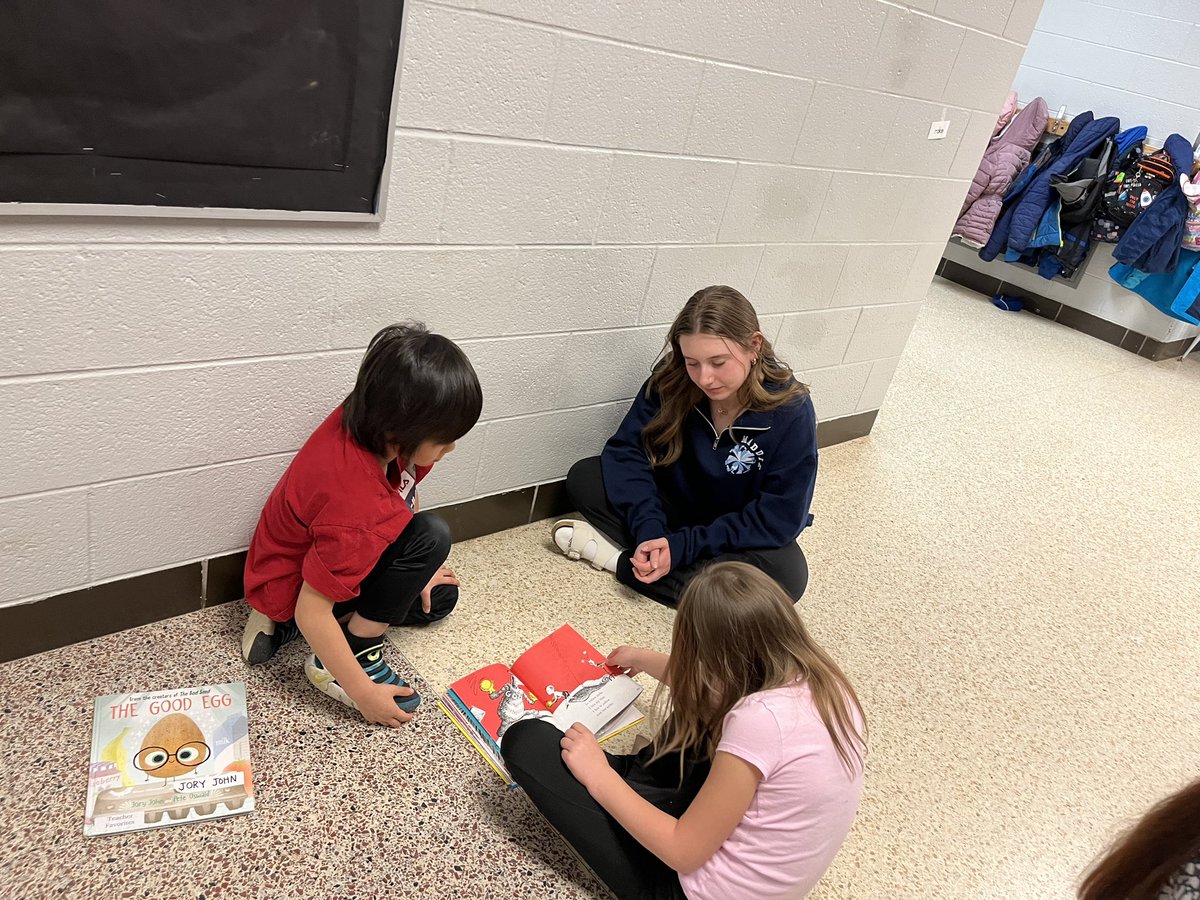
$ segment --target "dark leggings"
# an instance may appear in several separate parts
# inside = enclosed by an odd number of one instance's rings
[[[442,618],[452,611],[458,600],[458,588],[452,585],[438,585],[431,591],[431,612],[425,613],[421,608],[420,593],[448,557],[451,544],[449,527],[444,520],[432,513],[422,512],[416,514],[397,539],[385,549],[376,565],[360,584],[360,593],[356,598],[334,605],[333,613],[337,618],[354,611],[368,620],[396,625],[412,625],[427,624]]]
[[[731,560],[745,562],[755,566],[777,581],[795,602],[799,600],[805,591],[809,576],[807,561],[799,545],[794,542],[779,548],[760,548],[724,553],[712,559],[703,560],[681,567],[674,566],[669,573],[651,584],[646,584],[636,579],[627,551],[618,558],[616,576],[619,581],[637,592],[665,605],[674,606],[688,581],[708,562]],[[635,542],[623,517],[610,503],[605,490],[599,456],[581,459],[571,467],[566,480],[566,489],[571,502],[585,520],[626,551],[635,550]],[[660,494],[660,500],[667,518],[669,530],[703,523],[692,521]]]
[[[595,801],[562,761],[560,744],[562,732],[543,720],[524,720],[507,729],[502,742],[502,754],[509,771],[544,816],[620,900],[686,900],[677,873],[640,844]],[[698,793],[708,773],[708,763],[688,765],[681,785],[678,755],[670,755],[650,764],[651,749],[645,748],[637,755],[607,756],[609,764],[644,799],[673,816],[680,817]]]

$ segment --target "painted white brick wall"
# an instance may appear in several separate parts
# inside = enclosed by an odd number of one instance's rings
[[[560,478],[577,457],[598,451],[647,373],[669,322],[688,295],[708,283],[733,283],[756,302],[765,332],[812,385],[819,416],[826,419],[879,408],[958,207],[1039,10],[1041,0],[807,0],[658,0],[605,6],[584,0],[429,0],[409,3],[387,217],[381,225],[76,219],[0,219],[0,568],[0,606],[244,548],[264,497],[308,432],[349,389],[364,343],[384,323],[414,317],[461,341],[480,371],[487,398],[482,421],[422,489],[426,505],[444,504]],[[944,117],[952,122],[947,140],[928,142],[929,123]]]
[[[1200,4],[1189,0],[1046,0],[1013,85],[1024,100],[1042,94],[1053,111],[1064,105],[1069,116],[1091,109],[1098,115],[1116,115],[1124,127],[1146,125],[1150,142],[1160,146],[1168,135],[1177,131],[1191,142],[1200,130],[1200,96],[1195,88],[1200,78]]]

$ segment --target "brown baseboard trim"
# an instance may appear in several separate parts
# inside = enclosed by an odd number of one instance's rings
[[[201,609],[201,563],[185,565],[61,594],[41,601],[0,608],[0,663],[168,618]]]
[[[437,508],[431,511],[446,520],[450,527],[452,540],[458,542],[509,529],[529,522],[537,488],[529,487],[524,489],[483,497]]]
[[[819,421],[817,428],[817,441],[819,449],[863,437],[869,434],[880,410],[871,410],[864,412],[831,420]]]
[[[243,551],[67,593],[32,603],[0,608],[0,663],[242,598],[246,555]],[[463,541],[572,512],[563,479],[535,486],[449,505],[433,510],[448,522],[453,541]],[[879,412],[874,410],[818,423],[818,445],[822,448],[868,435]]]
[[[1025,310],[1154,361],[1159,361],[1181,357],[1190,345],[1192,338],[1171,342],[1161,342],[1092,314],[1079,310],[989,275],[975,271],[952,260],[942,258],[937,275],[990,298],[998,293],[1022,298]]]

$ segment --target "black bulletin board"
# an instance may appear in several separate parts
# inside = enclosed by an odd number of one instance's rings
[[[7,207],[2,204],[71,204],[129,208],[97,211],[137,214],[160,208],[203,210],[309,212],[377,216],[390,143],[392,106],[402,24],[402,0],[0,0],[0,212],[46,211]]]

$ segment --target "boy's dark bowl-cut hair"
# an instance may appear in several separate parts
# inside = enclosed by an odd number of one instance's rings
[[[388,456],[388,445],[395,445],[406,460],[424,440],[448,444],[464,436],[478,421],[482,407],[482,389],[469,359],[457,345],[442,335],[432,333],[421,323],[409,322],[386,326],[372,338],[360,366],[355,386],[343,403],[343,425],[356,442],[378,455]]]

